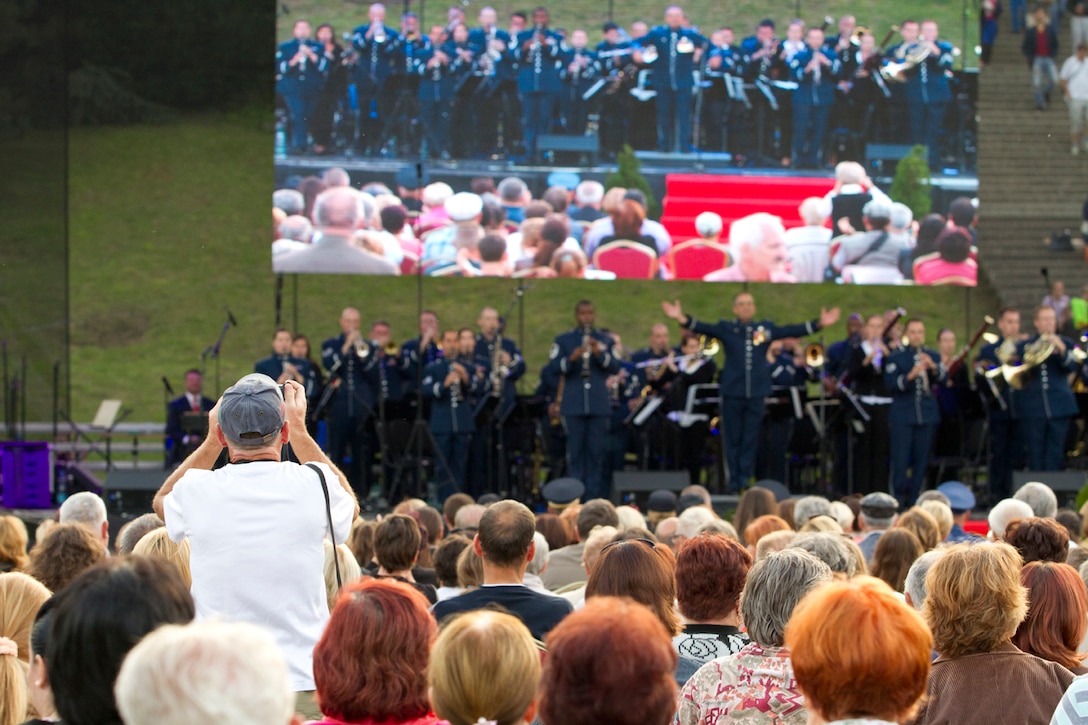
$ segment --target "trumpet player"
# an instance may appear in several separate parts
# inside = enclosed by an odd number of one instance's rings
[[[807,336],[839,321],[840,309],[822,310],[818,318],[799,324],[779,326],[768,320],[760,321],[755,318],[756,306],[753,296],[747,292],[740,292],[733,299],[734,320],[720,320],[715,323],[702,322],[684,313],[679,301],[661,303],[666,316],[679,322],[682,328],[719,340],[725,353],[725,362],[720,379],[722,442],[729,472],[728,491],[736,494],[746,487],[753,473],[760,424],[764,410],[764,399],[770,391],[770,369],[765,358],[770,344],[775,339]]]
[[[608,376],[619,372],[620,365],[614,352],[611,337],[595,328],[595,308],[592,302],[582,299],[575,307],[576,327],[556,337],[550,351],[549,366],[562,382],[562,397],[558,405],[567,438],[568,475],[585,483],[588,498],[609,498],[609,477],[606,464],[606,450],[609,425],[612,410],[607,383]]]
[[[990,447],[989,476],[991,498],[995,501],[1010,497],[1012,493],[1012,472],[1023,457],[1023,446],[1016,413],[1018,391],[1007,385],[1001,385],[984,375],[987,371],[1016,361],[1016,348],[1022,337],[1020,333],[1021,317],[1017,309],[1009,307],[1000,310],[996,322],[1001,338],[982,347],[976,361],[976,377],[988,407]]]
[[[393,71],[393,65],[400,38],[398,31],[385,25],[386,11],[384,4],[374,3],[368,8],[368,24],[357,26],[351,40],[357,56],[354,72],[354,81],[356,86],[360,127],[357,131],[357,149],[371,154],[378,151],[382,127],[392,110],[394,99],[384,92],[386,84]]]
[[[474,341],[471,332],[463,338],[458,330],[446,330],[441,337],[445,355],[426,367],[422,384],[424,396],[432,401],[429,424],[436,448],[435,479],[437,483],[439,500],[444,500],[454,493],[463,490],[470,446],[474,428],[472,397],[483,392],[487,378],[477,370],[472,360]]]
[[[343,310],[339,321],[341,335],[325,340],[322,346],[322,362],[329,374],[329,384],[335,391],[328,407],[328,454],[335,464],[343,469],[358,497],[366,499],[370,491],[365,468],[366,424],[373,411],[375,400],[375,391],[370,379],[370,373],[379,360],[373,345],[364,339],[360,331],[360,312],[350,307]],[[344,454],[350,450],[351,464],[343,466]]]
[[[1024,366],[1022,387],[1017,396],[1017,412],[1027,451],[1028,469],[1032,471],[1062,470],[1065,457],[1065,441],[1071,417],[1078,413],[1078,408],[1069,383],[1069,374],[1076,371],[1078,366],[1072,341],[1057,334],[1057,318],[1053,307],[1040,306],[1036,308],[1033,319],[1036,335],[1017,344],[1017,356]]]
[[[926,332],[924,321],[912,318],[906,325],[907,348],[889,355],[884,364],[884,383],[892,397],[889,420],[892,488],[894,495],[904,509],[910,507],[916,500],[926,476],[933,440],[940,418],[940,413],[932,386],[945,383],[946,374],[937,351],[924,347]]]
[[[305,360],[296,358],[291,354],[293,337],[290,330],[284,327],[279,327],[275,330],[272,345],[273,354],[269,357],[256,362],[254,371],[268,376],[281,385],[290,380],[294,380],[305,387],[309,376],[309,362]]]
[[[938,39],[939,29],[935,20],[925,20],[921,23],[919,36],[916,46],[921,61],[905,71],[906,79],[906,98],[911,127],[912,143],[928,146],[930,168],[938,167],[940,156],[939,137],[945,113],[952,99],[952,92],[946,72],[952,69],[954,61],[954,49],[951,44]]]
[[[586,134],[590,103],[597,104],[595,99],[588,101],[582,98],[602,73],[596,52],[588,48],[588,36],[585,30],[577,29],[570,34],[571,54],[563,75],[566,85],[561,98],[561,114],[564,120],[566,133],[570,135],[581,135]]]
[[[853,492],[865,494],[878,491],[887,492],[888,477],[889,435],[889,411],[893,400],[884,382],[884,365],[892,354],[882,337],[887,322],[882,314],[876,314],[868,317],[862,330],[862,338],[859,345],[851,348],[846,371],[851,387],[870,419],[857,438],[854,454],[854,485]]]
[[[277,91],[282,94],[287,105],[291,128],[289,152],[300,153],[309,149],[309,136],[310,126],[313,122],[319,96],[325,81],[326,60],[319,44],[311,40],[311,24],[305,20],[300,20],[295,23],[293,31],[294,38],[278,47],[276,61],[278,77]]]

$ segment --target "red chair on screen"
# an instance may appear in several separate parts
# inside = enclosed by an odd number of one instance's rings
[[[692,280],[696,279],[701,280],[706,274],[723,268],[731,264],[731,257],[726,246],[696,238],[684,242],[671,248],[665,260],[665,265],[672,270],[674,279]]]
[[[419,257],[413,253],[405,250],[403,253],[403,258],[400,267],[402,275],[414,275],[418,272]]]
[[[659,262],[655,252],[645,245],[638,242],[627,240],[616,240],[596,248],[593,257],[593,264],[596,269],[613,272],[619,279],[654,279],[657,275]]]

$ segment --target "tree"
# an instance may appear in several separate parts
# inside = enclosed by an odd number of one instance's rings
[[[899,161],[889,194],[893,201],[903,203],[911,209],[914,219],[921,219],[931,211],[932,201],[929,179],[930,175],[926,146],[915,145],[908,154]]]
[[[631,146],[625,144],[622,151],[617,155],[617,168],[615,172],[607,176],[605,182],[605,188],[609,189],[617,187],[628,189],[638,189],[647,197],[647,216],[656,220],[660,217],[661,210],[646,179],[640,172],[640,164]]]

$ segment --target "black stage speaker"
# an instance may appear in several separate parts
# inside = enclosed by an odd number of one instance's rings
[[[551,165],[555,165],[558,154],[567,154],[577,157],[579,165],[586,166],[595,164],[600,149],[598,136],[544,134],[537,137],[537,155],[551,154],[550,161]]]
[[[689,474],[685,471],[616,471],[613,475],[611,497],[614,504],[635,503],[641,511],[646,511],[646,502],[650,493],[656,490],[663,489],[672,491],[678,495],[690,483]]]
[[[115,512],[136,515],[153,511],[151,505],[155,494],[169,475],[169,471],[162,469],[138,470],[113,469],[109,471],[105,484],[107,503]]]
[[[1059,506],[1073,507],[1078,493],[1088,481],[1088,474],[1084,471],[1068,470],[1070,471],[1013,471],[1012,482],[1014,491],[1026,483],[1034,481],[1044,483],[1054,491],[1059,501]]]
[[[890,144],[868,143],[865,148],[866,169],[874,176],[889,176],[894,175],[898,162],[903,158],[909,155],[913,146],[908,144]]]

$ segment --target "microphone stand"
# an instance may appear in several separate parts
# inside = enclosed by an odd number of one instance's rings
[[[206,373],[207,359],[210,355],[215,361],[215,398],[218,399],[220,392],[220,351],[226,335],[229,330],[235,323],[232,316],[228,313],[228,319],[225,321],[215,342],[204,350],[201,355],[201,373],[203,378]]]

